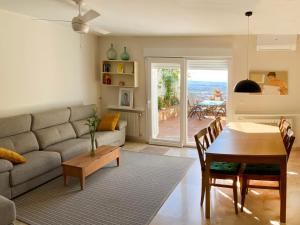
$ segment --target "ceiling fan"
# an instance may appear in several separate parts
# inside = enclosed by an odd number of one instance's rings
[[[91,9],[86,12],[86,13],[82,15],[82,7],[85,3],[85,1],[83,0],[73,0],[71,1],[75,2],[78,7],[78,15],[74,17],[73,18],[71,21],[63,20],[40,19],[37,20],[53,21],[58,22],[66,22],[71,23],[72,27],[72,29],[76,32],[84,34],[88,33],[90,31],[90,27],[88,23],[89,22],[100,16],[100,15],[101,14],[96,11]],[[111,32],[109,32],[99,28],[91,30],[94,32],[102,34],[107,34]]]

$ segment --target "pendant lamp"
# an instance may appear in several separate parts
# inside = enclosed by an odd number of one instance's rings
[[[237,83],[234,88],[234,92],[241,93],[260,93],[261,91],[261,89],[259,85],[254,81],[248,79],[249,70],[248,61],[249,42],[249,19],[251,15],[252,17],[252,11],[249,11],[245,13],[246,14],[244,15],[248,17],[248,33],[247,50],[247,78],[246,80],[242,80]]]

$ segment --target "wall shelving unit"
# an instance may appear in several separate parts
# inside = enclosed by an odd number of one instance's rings
[[[130,88],[134,88],[138,87],[138,65],[136,61],[113,60],[104,60],[102,61],[101,76],[101,85],[103,86],[120,87]]]

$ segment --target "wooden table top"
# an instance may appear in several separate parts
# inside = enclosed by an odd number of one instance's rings
[[[286,152],[284,146],[279,130],[278,126],[260,124],[245,122],[234,122],[228,124],[221,133],[211,145],[206,152],[206,155],[216,155],[249,156],[253,157],[257,156],[259,157],[264,156],[269,157],[280,156],[278,157],[286,156]]]
[[[101,146],[96,149],[96,153],[95,156],[91,156],[90,153],[86,153],[78,156],[63,163],[63,165],[82,168],[89,166],[90,164],[91,163],[109,153],[115,150],[120,149],[120,147],[116,146],[105,145]]]

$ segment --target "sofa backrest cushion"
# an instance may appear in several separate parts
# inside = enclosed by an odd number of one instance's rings
[[[27,114],[26,115],[22,115],[5,118],[0,118],[0,147],[6,148],[14,151],[20,154],[22,154],[37,150],[39,150],[39,146],[36,138],[34,134],[30,131],[31,127],[31,122],[32,120],[31,115]]]
[[[71,113],[70,121],[73,122],[73,121],[77,121],[89,118],[90,117],[94,114],[94,110],[96,107],[93,103],[92,105],[74,106],[70,107]]]
[[[94,114],[94,109],[97,107],[94,105],[85,105],[83,106],[76,106],[70,107],[71,112],[71,116],[70,120],[73,126],[76,133],[77,137],[81,137],[81,136],[86,134],[89,133],[89,128],[86,124],[87,121],[86,120]]]
[[[26,132],[24,133],[23,133],[15,135],[0,139],[0,147],[6,148],[14,151],[20,154],[24,154],[32,151],[39,150],[39,146],[37,140],[35,136],[32,132]]]
[[[27,114],[25,115],[14,116],[12,117],[0,118],[0,138],[2,138],[18,134],[30,131],[31,127],[31,123],[32,119],[31,120],[31,115]]]
[[[33,131],[62,124],[69,122],[70,116],[70,109],[66,108],[62,108],[64,109],[60,109],[43,112],[32,114],[33,121],[32,125],[32,129]]]
[[[86,126],[87,121],[85,120],[78,120],[80,121],[75,121],[71,122],[76,133],[77,137],[80,137],[88,133],[89,133],[89,128],[87,124]]]
[[[40,148],[43,149],[44,149],[51,145],[64,141],[69,139],[76,138],[76,135],[74,130],[71,124],[70,123],[66,123],[64,124],[58,125],[51,127],[46,128],[38,130],[35,131],[35,133],[39,142]]]
[[[66,108],[39,113],[37,113],[32,115],[33,121],[32,129],[36,135],[41,149],[44,149],[49,146],[72,138],[76,138],[75,132],[72,126],[69,122],[70,116],[70,109]]]

